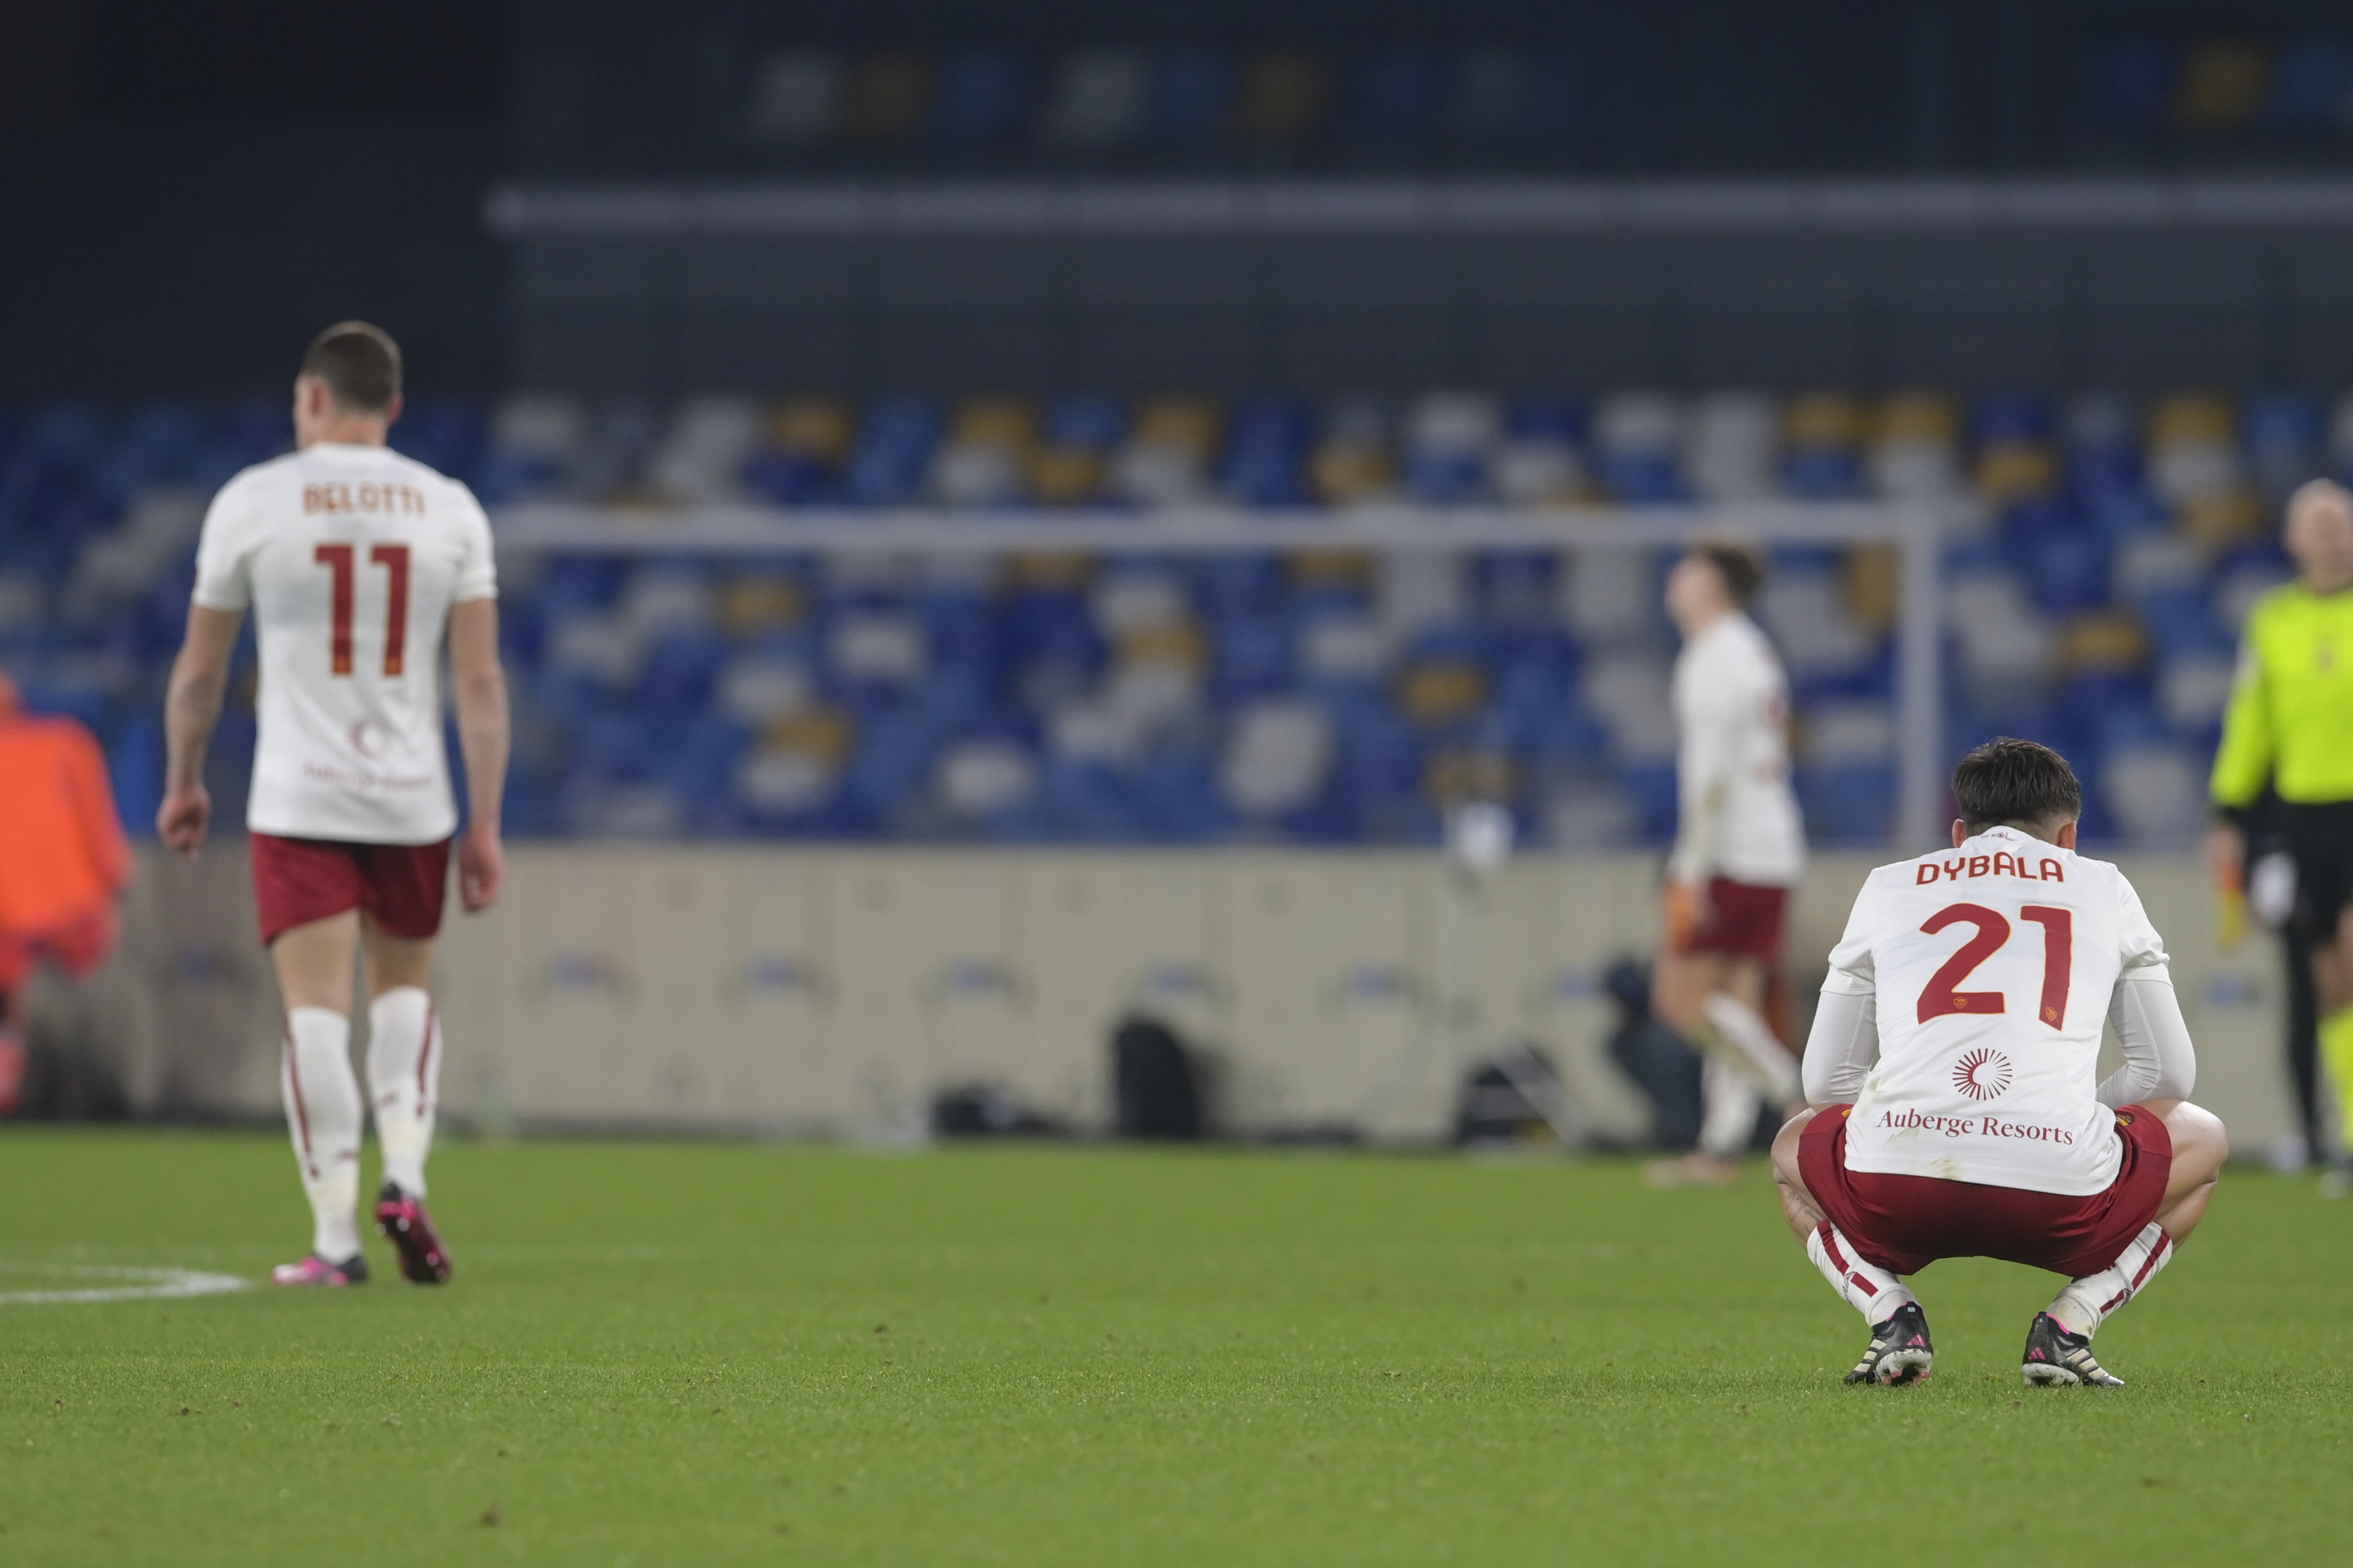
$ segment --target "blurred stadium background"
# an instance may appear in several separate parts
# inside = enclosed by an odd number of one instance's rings
[[[517,718],[515,908],[450,944],[451,1111],[478,1119],[839,1130],[905,1127],[941,1088],[991,1081],[1082,1127],[1108,1114],[1103,1032],[1127,1008],[1161,1010],[1223,1055],[1219,1110],[1238,1131],[1441,1135],[1462,1065],[1508,1037],[1543,1043],[1604,1125],[1640,1123],[1598,1050],[1605,963],[1649,946],[1651,878],[1674,815],[1660,580],[1673,538],[1717,526],[1774,545],[1762,613],[1796,684],[1799,791],[1822,860],[1790,947],[1800,1004],[1862,866],[1938,818],[1918,784],[1996,731],[2059,745],[2089,784],[2086,839],[2130,859],[2180,955],[2220,1111],[2255,1138],[2283,1129],[2268,957],[2220,954],[2190,847],[2242,612],[2287,570],[2273,538],[2284,491],[2353,461],[2353,27],[2325,4],[1504,5],[1172,4],[1113,20],[1067,5],[426,4],[338,17],[280,1],[43,0],[0,23],[0,655],[37,707],[79,714],[106,739],[124,819],[143,835],[162,781],[159,700],[210,490],[288,442],[284,386],[302,342],[332,318],[379,320],[409,351],[412,405],[394,444],[472,484],[498,520]],[[106,1059],[107,1103],[150,1115],[270,1114],[274,1008],[233,853],[185,870],[149,860],[106,983],[50,1012]],[[1435,852],[1447,808],[1471,799],[1507,805],[1527,854],[1483,893],[1455,889]],[[215,747],[224,833],[238,827],[250,698]]]

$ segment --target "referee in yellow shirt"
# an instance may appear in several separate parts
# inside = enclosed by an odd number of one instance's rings
[[[2296,893],[2292,918],[2308,942],[2318,1003],[2320,1051],[2339,1101],[2341,1137],[2353,1138],[2353,494],[2333,480],[2320,479],[2303,485],[2288,500],[2284,546],[2297,566],[2297,579],[2260,598],[2247,619],[2237,676],[2210,786],[2219,819],[2209,841],[2210,862],[2226,891],[2235,894],[2242,884],[2246,849],[2244,817],[2270,781],[2278,797],[2277,825],[2295,868]],[[2327,1178],[2326,1191],[2343,1196],[2353,1156],[2340,1150]]]

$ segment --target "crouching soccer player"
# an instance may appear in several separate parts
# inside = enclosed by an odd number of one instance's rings
[[[1785,1125],[1773,1148],[1784,1212],[1824,1278],[1872,1325],[1869,1347],[1846,1381],[1906,1384],[1930,1375],[1933,1348],[1923,1307],[1901,1279],[1944,1257],[1986,1256],[2053,1270],[2070,1281],[2030,1325],[2021,1367],[2029,1384],[2123,1385],[2092,1356],[2093,1334],[2155,1278],[2202,1216],[2228,1152],[2223,1125],[2188,1100],[2196,1065],[2160,941],[2131,885],[2114,866],[2074,854],[2081,787],[2063,758],[2042,745],[2005,738],[1978,748],[1957,770],[1954,849],[1875,869],[1864,885],[1831,965],[1801,1067],[1810,1109]],[[2126,1064],[2105,1082],[2094,1081],[2104,1022],[2114,1025]]]

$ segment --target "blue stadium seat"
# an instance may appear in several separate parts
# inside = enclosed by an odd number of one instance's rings
[[[1445,76],[1440,62],[1430,55],[1409,50],[1385,50],[1364,58],[1356,67],[1343,119],[1345,132],[1353,140],[1393,151],[1419,149],[1433,137],[1444,94]]]
[[[926,400],[894,397],[879,402],[871,412],[849,462],[846,489],[849,500],[865,506],[907,505],[919,498],[944,427],[940,409]]]
[[[1486,455],[1478,451],[1416,449],[1408,451],[1403,468],[1407,489],[1414,500],[1433,505],[1457,505],[1483,499],[1489,487]]]
[[[1243,404],[1235,412],[1220,473],[1220,484],[1239,503],[1261,507],[1293,507],[1305,504],[1309,499],[1304,481],[1303,463],[1314,438],[1314,417],[1307,406],[1297,399],[1261,399]]]
[[[421,402],[408,407],[393,427],[390,437],[393,447],[445,474],[466,480],[474,474],[487,436],[480,410],[471,405],[444,400]]]
[[[2353,58],[2342,38],[2309,37],[2293,41],[2281,50],[2273,67],[2271,89],[2263,115],[2270,123],[2294,131],[2342,132],[2348,103],[2353,103]]]
[[[987,153],[1002,149],[1017,140],[1031,111],[1036,86],[1034,70],[1027,60],[1005,51],[984,49],[953,55],[941,65],[927,134],[935,145],[953,153]]]
[[[1634,809],[1641,834],[1647,838],[1662,842],[1672,838],[1679,814],[1675,773],[1672,763],[1643,763],[1620,765],[1615,772],[1620,787]]]
[[[2300,393],[2271,393],[2248,399],[2242,416],[2242,436],[2250,470],[2261,489],[2275,498],[2322,472],[2326,412],[2317,398]]]
[[[1212,663],[1210,691],[1215,700],[1228,705],[1250,698],[1289,689],[1293,679],[1293,632],[1284,617],[1270,614],[1226,616],[1210,624]]]
[[[763,449],[746,459],[740,476],[744,486],[755,499],[776,506],[807,506],[822,504],[840,499],[837,475],[817,457],[804,452]]]
[[[1175,51],[1156,58],[1143,131],[1147,142],[1173,148],[1198,148],[1217,142],[1224,133],[1234,94],[1234,71],[1230,61],[1222,55],[1203,51]]]
[[[1894,814],[1896,780],[1892,766],[1847,763],[1825,767],[1799,769],[1796,782],[1809,840],[1822,845],[1879,846],[1886,842]]]
[[[2037,395],[2016,393],[1995,393],[1976,399],[1969,411],[1968,432],[1971,441],[1978,446],[2000,441],[2044,441],[2052,438],[2054,418],[2048,400]]]
[[[2174,51],[2151,39],[2130,39],[2111,44],[2102,48],[2093,60],[2084,108],[2087,122],[2100,131],[2137,134],[2153,132],[2163,124],[2178,77],[2179,62]]]
[[[1057,399],[1048,406],[1043,423],[1043,437],[1048,446],[1071,448],[1103,454],[1116,447],[1125,435],[1127,421],[1124,408],[1116,400],[1100,396],[1078,396]]]
[[[2033,594],[2038,604],[2053,614],[2063,615],[2093,609],[2108,602],[2109,560],[2107,542],[2087,529],[2068,525],[2071,521],[2065,514],[2035,507],[2021,508],[2010,527],[2026,533],[2026,552],[2031,569]]]

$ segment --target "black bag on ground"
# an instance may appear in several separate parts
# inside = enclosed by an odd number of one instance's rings
[[[986,1083],[972,1083],[944,1089],[933,1100],[930,1126],[934,1136],[947,1138],[1013,1137],[1050,1138],[1068,1136],[1070,1129],[1060,1121],[1030,1109],[1000,1086]]]
[[[1124,1020],[1114,1028],[1112,1042],[1117,1135],[1130,1139],[1197,1140],[1203,1134],[1202,1096],[1195,1065],[1183,1041],[1170,1026],[1156,1019],[1135,1015]]]

